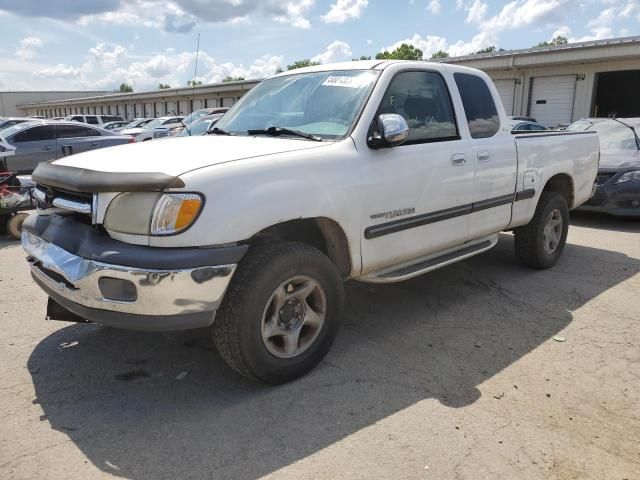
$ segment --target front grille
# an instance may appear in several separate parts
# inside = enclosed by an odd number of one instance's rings
[[[598,173],[596,180],[596,185],[600,186],[605,184],[616,174],[614,173]]]
[[[37,201],[38,208],[46,209],[55,207],[71,211],[86,216],[91,217],[92,211],[93,193],[77,192],[71,191],[56,187],[50,187],[46,185],[38,184],[34,192],[34,197]]]

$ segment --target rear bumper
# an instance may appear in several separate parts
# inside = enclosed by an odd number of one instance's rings
[[[167,249],[147,247],[136,247],[145,251],[144,260],[149,264],[155,264],[155,268],[141,265],[129,266],[104,261],[80,255],[76,252],[70,251],[34,233],[34,221],[29,218],[23,231],[22,244],[27,254],[34,280],[54,301],[77,316],[90,321],[120,328],[140,330],[178,330],[203,327],[211,325],[241,256],[237,250],[227,252],[226,256],[228,261],[209,265],[202,265],[201,252],[196,252],[198,259],[191,258],[191,265],[185,263],[183,267],[157,268],[167,261]],[[111,244],[113,257],[121,260],[123,251],[117,251],[122,242],[101,239]],[[224,252],[216,251],[215,256],[225,258]],[[83,242],[86,251],[91,251],[90,246]]]
[[[620,184],[609,182],[597,187],[594,195],[584,204],[579,207],[577,210],[598,212],[618,216],[640,217],[640,183],[636,182],[628,182]]]

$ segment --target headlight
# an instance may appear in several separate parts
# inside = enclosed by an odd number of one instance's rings
[[[623,174],[619,179],[615,181],[615,184],[617,184],[629,182],[636,181],[640,182],[640,170],[636,170],[634,171],[630,171]]]
[[[104,223],[105,229],[121,233],[141,235],[169,235],[178,233],[185,230],[195,221],[203,205],[203,199],[201,195],[194,193],[131,192],[120,194],[111,201],[105,215]]]

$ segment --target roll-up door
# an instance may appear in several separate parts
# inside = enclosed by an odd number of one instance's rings
[[[576,79],[576,75],[569,75],[565,76],[560,76],[538,77],[532,79],[533,83],[531,93],[529,114],[536,119],[536,121],[546,126],[551,127],[562,124],[566,125],[572,123],[572,116],[575,93]]]
[[[495,80],[494,83],[504,107],[507,116],[513,115],[513,110],[515,95],[515,79],[507,79],[505,80]]]

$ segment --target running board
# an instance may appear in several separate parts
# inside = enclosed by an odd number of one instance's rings
[[[497,244],[498,236],[496,235],[489,239],[484,240],[478,243],[470,244],[446,253],[391,270],[389,269],[373,272],[367,276],[363,277],[357,280],[373,283],[392,283],[406,280],[470,257],[488,250]]]

